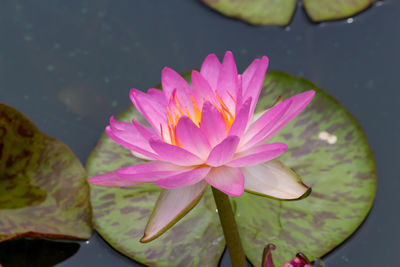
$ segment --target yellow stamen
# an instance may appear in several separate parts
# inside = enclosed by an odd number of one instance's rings
[[[190,113],[189,110],[192,107],[182,106],[177,97],[176,91],[174,91],[171,97],[170,102],[170,106],[167,107],[167,114],[166,121],[167,119],[168,132],[170,136],[170,144],[182,147],[182,146],[177,135],[176,128],[177,124],[179,120],[182,116],[188,116],[199,128],[202,114],[198,104],[192,95],[190,95],[193,110],[194,114]],[[210,101],[212,105],[214,105],[219,112],[221,117],[222,118],[227,132],[228,132],[234,121],[235,117],[222,99],[216,91],[216,97],[218,101],[215,103]],[[236,108],[237,100],[228,92],[227,93],[232,100]],[[161,137],[164,142],[165,140],[162,125],[160,125],[161,131]],[[207,100],[204,98],[203,103]]]

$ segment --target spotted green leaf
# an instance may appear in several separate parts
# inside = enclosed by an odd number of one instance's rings
[[[352,233],[364,219],[371,206],[374,197],[376,184],[375,164],[366,139],[357,121],[335,100],[310,82],[279,72],[270,72],[267,76],[257,109],[259,111],[269,108],[281,94],[286,98],[300,92],[312,89],[317,91],[315,98],[307,109],[281,131],[272,141],[282,141],[288,144],[289,150],[279,159],[300,174],[306,184],[313,187],[313,191],[309,197],[303,200],[284,202],[247,193],[233,199],[237,221],[246,254],[255,266],[260,266],[263,249],[268,242],[278,246],[273,258],[279,267],[300,250],[312,259],[323,255],[338,245]],[[92,186],[92,201],[95,225],[100,234],[115,248],[124,254],[144,264],[164,266],[216,266],[224,248],[223,237],[215,210],[215,205],[208,189],[203,199],[192,211],[173,227],[156,240],[146,244],[139,243],[148,219],[161,190],[153,185],[146,184],[127,188],[112,188]],[[103,134],[88,160],[87,167],[90,177],[141,162],[126,149],[117,144]],[[145,119],[132,107],[120,114],[118,120],[129,121],[134,117],[143,123]],[[185,80],[190,78],[189,74],[184,74]]]
[[[225,245],[222,231],[220,227],[215,205],[210,188],[207,189],[201,201],[181,220],[161,236],[146,244],[139,242],[143,235],[145,227],[160,193],[161,189],[151,184],[144,184],[126,188],[120,188],[102,187],[91,185],[91,197],[95,227],[102,237],[116,249],[127,256],[141,263],[152,266],[217,266]],[[103,134],[88,160],[86,165],[89,176],[97,175],[123,167],[143,162],[135,157],[129,151],[113,141]],[[134,116],[140,123],[144,123],[144,118],[131,106],[116,118],[122,121],[130,121]]]
[[[319,0],[302,0],[305,9],[311,20],[315,22],[319,22],[329,20],[341,19],[353,16],[354,15],[369,7],[374,0]]]
[[[259,25],[287,25],[289,24],[295,10],[297,0],[287,0],[283,1],[275,0],[247,0],[243,1],[221,0],[202,0],[205,4],[227,16],[240,19],[252,24]]]
[[[374,159],[365,136],[356,119],[347,112],[336,100],[308,81],[278,72],[267,73],[267,75],[257,108],[258,112],[268,107],[281,95],[285,98],[304,91],[312,89],[316,90],[316,95],[309,106],[293,121],[287,125],[270,142],[285,142],[289,148],[279,159],[294,170],[301,176],[304,183],[312,187],[312,193],[305,199],[298,201],[281,201],[265,198],[247,193],[240,197],[234,199],[237,206],[236,218],[247,257],[256,266],[261,265],[263,247],[269,243],[275,244],[277,248],[274,252],[274,260],[277,266],[281,265],[300,250],[312,260],[325,254],[337,246],[353,233],[365,218],[372,204],[375,195],[376,185],[376,168]]]
[[[4,104],[0,104],[0,241],[21,237],[39,237],[77,239],[88,239],[91,235],[92,230],[91,221],[91,212],[89,194],[89,187],[86,180],[86,173],[79,161],[69,148],[59,141],[44,134],[25,116],[13,108]]]

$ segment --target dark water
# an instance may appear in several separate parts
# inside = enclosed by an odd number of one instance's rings
[[[180,72],[199,67],[205,56],[213,51],[221,58],[226,50],[233,51],[240,70],[244,69],[253,58],[268,55],[270,59],[270,70],[282,70],[311,80],[336,98],[358,118],[366,133],[377,161],[378,171],[378,188],[376,202],[370,215],[361,228],[344,244],[324,258],[328,266],[392,266],[398,263],[398,252],[400,248],[400,234],[398,205],[400,201],[400,176],[398,171],[400,144],[399,102],[400,96],[400,1],[388,0],[349,20],[316,24],[310,23],[302,9],[298,9],[290,27],[256,27],[224,17],[204,6],[198,0],[138,1],[129,0],[111,1],[106,0],[88,1],[6,1],[0,1],[0,101],[13,106],[29,116],[44,132],[65,142],[84,163],[112,114],[117,114],[130,104],[128,93],[131,87],[146,89],[159,82],[161,69],[166,65]],[[89,242],[81,242],[78,252],[61,255],[59,262],[68,254],[69,258],[56,266],[132,266],[131,261],[114,251],[99,236],[94,235]],[[229,266],[228,258],[224,258],[222,265]]]

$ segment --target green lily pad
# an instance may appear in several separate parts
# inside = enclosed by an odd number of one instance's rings
[[[302,0],[305,9],[312,21],[317,22],[347,18],[352,16],[360,12],[369,7],[374,0],[334,0],[336,1],[328,0]]]
[[[88,239],[92,234],[90,201],[89,196],[89,187],[86,180],[86,173],[79,161],[69,148],[59,141],[44,134],[25,116],[13,108],[4,104],[0,104],[0,241],[21,237],[37,237],[79,239]]]
[[[286,126],[270,142],[285,142],[289,148],[279,159],[294,170],[301,176],[304,183],[312,187],[312,192],[310,196],[300,201],[280,201],[249,194],[234,199],[237,205],[236,217],[246,254],[255,267],[260,265],[264,246],[269,243],[275,244],[277,248],[274,252],[274,260],[278,267],[288,260],[300,250],[312,260],[325,254],[340,244],[354,232],[364,219],[370,209],[374,199],[376,187],[376,168],[374,159],[363,131],[355,118],[351,115],[334,99],[326,93],[308,81],[280,72],[273,72],[267,74],[257,108],[258,112],[268,107],[281,95],[285,98],[304,91],[312,89],[316,90],[316,95],[310,104],[296,119]]]
[[[215,205],[210,188],[207,189],[201,201],[180,221],[160,237],[148,243],[140,243],[147,222],[162,189],[152,184],[146,184],[125,188],[100,187],[91,184],[91,201],[93,208],[93,216],[96,229],[102,237],[116,249],[127,256],[141,263],[152,266],[217,266],[225,246],[222,230],[219,223]],[[95,148],[90,155],[86,166],[89,176],[94,176],[117,169],[144,162],[134,156],[130,152],[103,134]],[[132,106],[120,114],[117,119],[121,121],[131,121],[133,117],[142,124],[146,124],[142,115]]]
[[[227,16],[239,19],[255,25],[279,25],[284,26],[289,24],[296,8],[297,0],[287,0],[283,1],[273,0],[244,0],[240,1],[224,0],[200,0],[213,9]],[[312,21],[317,22],[347,18],[352,16],[362,11],[370,6],[370,5],[377,0],[302,0],[305,10]]]
[[[322,256],[345,240],[361,223],[370,209],[374,198],[376,185],[375,162],[364,135],[357,121],[334,99],[308,81],[278,72],[270,72],[267,76],[257,108],[258,112],[271,106],[280,95],[287,97],[313,88],[317,93],[310,106],[280,132],[272,141],[282,141],[288,144],[289,150],[279,159],[302,176],[304,182],[313,187],[313,191],[309,197],[304,200],[285,202],[245,193],[241,197],[233,198],[236,217],[246,254],[255,266],[260,266],[263,250],[266,244],[273,243],[278,247],[274,254],[274,261],[280,266],[300,250],[312,259]],[[155,204],[158,195],[161,190],[153,185],[146,184],[127,188],[110,188],[91,185],[92,189],[91,197],[96,229],[114,248],[131,258],[148,265],[171,266],[216,266],[223,251],[224,241],[210,190],[206,191],[202,201],[178,223],[156,240],[146,244],[139,243],[147,221]],[[103,134],[88,160],[87,167],[90,177],[141,162],[127,150]],[[131,106],[117,118],[123,121],[130,121],[133,117],[144,124],[144,118]],[[186,80],[191,79],[188,73],[183,75]]]
[[[272,0],[246,0],[242,1],[222,0],[203,0],[201,1],[213,9],[227,16],[239,19],[255,25],[279,25],[283,26],[289,24],[296,8],[297,0],[286,0],[282,1]]]

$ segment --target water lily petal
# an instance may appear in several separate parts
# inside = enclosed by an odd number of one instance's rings
[[[151,147],[147,147],[146,142],[145,140],[141,139],[141,135],[136,135],[137,139],[129,139],[128,136],[131,136],[129,132],[128,133],[121,131],[117,130],[113,130],[110,126],[107,126],[105,130],[106,134],[113,140],[123,146],[133,151],[141,154],[148,158],[154,159],[158,159],[159,157]]]
[[[150,138],[158,138],[156,133],[152,130],[154,129],[139,124],[134,118],[131,123],[124,122],[120,121],[116,121],[112,116],[110,119],[110,128],[113,134],[113,135],[126,142],[145,150],[150,152],[154,152],[152,148],[150,147],[149,142]]]
[[[184,116],[180,118],[180,119],[176,127],[176,132],[179,140],[182,145],[185,149],[203,159],[206,159],[210,152],[211,148],[207,138],[204,133],[200,129],[200,128],[196,126],[190,118]]]
[[[201,120],[200,124],[200,128],[204,133],[208,139],[209,142],[212,148],[213,147],[221,142],[227,135],[225,126],[222,118],[219,112],[214,105],[213,106],[208,100],[203,106]]]
[[[209,184],[223,192],[231,196],[239,196],[243,194],[244,188],[244,176],[240,169],[226,166],[220,166],[222,167],[212,168],[208,174],[205,179]]]
[[[109,187],[112,186],[121,187],[125,187],[132,186],[140,184],[145,183],[144,181],[138,181],[128,180],[118,177],[114,170],[111,172],[106,173],[96,176],[91,177],[90,176],[89,181],[93,184],[101,186],[105,186]]]
[[[250,107],[252,99],[248,98],[242,106],[235,119],[229,131],[228,135],[233,135],[237,136],[241,138],[247,127],[249,119],[249,115]]]
[[[155,101],[159,102],[161,105],[166,106],[168,105],[168,100],[165,95],[163,91],[158,89],[152,88],[147,91],[147,94],[152,97]]]
[[[298,175],[291,169],[278,160],[274,159],[262,164],[240,168],[245,177],[245,190],[251,193],[264,196],[269,196],[280,199],[291,200],[298,199],[307,195],[312,191],[312,190],[302,183]]]
[[[180,74],[179,74],[175,71],[167,67],[165,67],[162,71],[161,78],[161,82],[164,94],[165,94],[167,100],[169,100],[173,94],[174,90],[176,90],[179,97],[183,95],[190,95],[191,91],[191,89],[189,85],[186,81],[186,80],[182,78]]]
[[[230,51],[227,51],[224,57],[223,61],[218,78],[217,89],[216,91],[221,98],[232,114],[234,114],[235,110],[235,99],[237,98],[238,86],[238,80],[237,76],[238,76],[236,65],[233,55]]]
[[[243,73],[242,76],[242,83],[243,93],[245,92],[248,87],[249,84],[259,66],[260,61],[261,60],[257,58],[253,60],[253,61],[246,69]]]
[[[133,156],[143,160],[154,160],[154,158],[150,157],[144,155],[139,153],[132,150],[131,149],[131,153]]]
[[[216,167],[223,165],[230,161],[233,157],[240,139],[236,136],[228,136],[228,137],[224,139],[221,143],[215,146],[210,153],[207,160],[207,165],[211,166]]]
[[[152,182],[173,175],[183,172],[187,171],[189,169],[186,167],[178,166],[173,164],[157,161],[152,161],[154,162],[149,162],[131,166],[120,169],[115,171],[115,173],[119,178],[134,181]]]
[[[159,180],[155,184],[163,188],[170,189],[187,186],[197,183],[205,178],[205,177],[209,172],[211,168],[209,167],[199,167],[190,170],[173,175]]]
[[[271,110],[276,108],[279,109],[279,107],[284,105],[288,105],[285,113],[281,116],[277,116],[279,119],[273,123],[268,123],[267,127],[264,127],[261,134],[258,133],[256,137],[252,139],[252,143],[262,143],[266,141],[279,131],[281,129],[301,112],[308,104],[312,99],[316,91],[311,90],[294,96],[289,98],[281,103],[270,109],[265,115],[266,116]],[[259,120],[263,119],[263,115]]]
[[[156,138],[158,137],[157,133],[153,130],[153,128],[142,125],[141,124],[137,122],[135,118],[132,119],[132,124],[137,132],[141,134],[141,136],[147,140],[150,140],[150,138]]]
[[[151,139],[149,143],[153,150],[157,153],[160,160],[168,162],[181,166],[185,166],[198,165],[204,163],[204,161],[192,153],[180,147],[166,143],[158,139]]]
[[[204,102],[209,101],[214,102],[212,103],[217,103],[218,101],[213,90],[206,79],[198,72],[196,71],[192,71],[192,88],[193,88],[192,92],[193,98],[194,98],[199,109],[201,110]]]
[[[167,130],[166,121],[166,107],[159,102],[155,100],[149,95],[138,90],[133,88],[130,92],[130,97],[132,101],[135,106],[157,132],[160,136],[161,124]]]
[[[284,115],[276,124],[266,136],[264,136],[264,140],[267,140],[280,130],[282,128],[294,118],[305,108],[315,95],[315,91],[314,90],[310,90],[303,93],[299,94],[298,94],[287,99],[287,100],[292,101],[288,110]]]
[[[143,242],[148,242],[153,240],[169,229],[193,208],[197,205],[203,195],[207,185],[207,183],[203,181],[190,186],[180,188],[164,190],[161,193],[159,197],[144,231],[144,235],[140,241]]]
[[[251,97],[253,100],[250,111],[250,113],[251,117],[253,113],[257,103],[265,76],[266,71],[268,66],[269,60],[266,56],[263,56],[262,58],[257,65],[257,67],[253,74],[251,78],[249,77],[243,77],[244,81],[243,82],[243,95],[244,99]]]
[[[289,99],[271,108],[267,111],[254,122],[251,124],[241,140],[239,146],[238,151],[242,151],[247,149],[251,147],[260,142],[264,137],[281,119],[288,111],[293,101]]]
[[[213,90],[213,91],[217,91],[217,86],[219,74],[220,72],[221,64],[215,54],[209,54],[205,59],[201,67],[200,74],[206,79]]]
[[[233,160],[226,165],[234,167],[241,167],[250,166],[262,163],[268,161],[277,157],[287,150],[287,145],[283,143],[272,143],[270,144],[265,144],[253,147],[245,151],[236,154]]]

